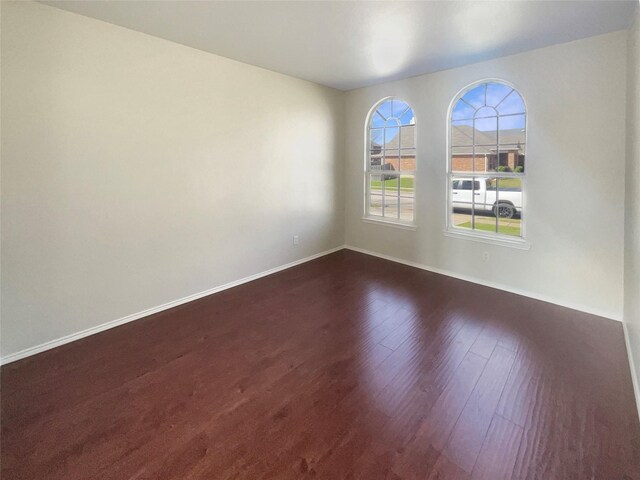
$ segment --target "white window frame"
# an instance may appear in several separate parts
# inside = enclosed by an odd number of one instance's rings
[[[365,123],[365,132],[364,137],[365,141],[364,176],[364,203],[363,208],[364,214],[362,218],[363,222],[389,226],[409,230],[416,230],[417,206],[416,196],[417,192],[416,183],[416,178],[418,167],[417,140],[417,129],[414,129],[414,140],[415,166],[411,174],[413,177],[413,221],[408,221],[400,218],[401,205],[400,200],[400,194],[398,193],[398,219],[376,215],[371,215],[369,211],[371,195],[370,184],[370,176],[375,173],[371,168],[371,123],[373,116],[379,107],[386,102],[394,100],[402,101],[411,109],[414,119],[413,127],[417,126],[417,121],[415,111],[409,102],[395,96],[390,96],[381,99],[374,104],[367,115]],[[400,179],[402,171],[401,169],[397,172],[398,180],[398,192],[400,187]],[[399,155],[398,161],[400,166],[401,159]]]
[[[530,244],[526,236],[527,209],[526,204],[526,175],[530,167],[528,156],[529,139],[528,135],[529,121],[526,101],[518,88],[509,82],[498,78],[489,78],[476,81],[466,86],[457,93],[450,104],[447,117],[447,146],[446,205],[445,220],[446,228],[444,232],[446,236],[471,240],[483,243],[493,244],[523,249],[530,249]],[[452,172],[452,117],[454,108],[460,99],[469,91],[484,83],[500,83],[513,89],[519,94],[524,104],[525,126],[525,168],[523,173],[507,172],[475,172],[475,160],[473,160],[474,173]],[[478,178],[520,178],[522,183],[521,236],[512,236],[495,232],[487,232],[473,229],[457,227],[452,224],[453,209],[452,204],[452,183],[456,177],[462,177],[471,178],[473,182]],[[498,131],[497,145],[499,145],[499,129]],[[474,150],[476,145],[474,140]]]

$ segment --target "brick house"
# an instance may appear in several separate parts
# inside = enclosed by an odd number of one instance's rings
[[[498,151],[495,132],[475,131],[475,170],[480,172],[493,171],[500,166],[507,167],[513,172],[519,165],[524,169],[525,162],[524,141],[524,135],[522,129],[513,129],[511,130],[500,130],[499,135],[500,146]],[[474,157],[473,152],[474,136],[473,127],[465,125],[459,125],[452,128],[451,136],[452,172],[466,172],[473,171],[473,165]]]
[[[521,129],[500,130],[500,150],[497,154],[496,137],[489,132],[476,130],[475,135],[476,144],[475,155],[475,171],[480,172],[495,171],[498,166],[508,167],[513,172],[519,165],[524,169],[525,160],[524,149],[524,137]],[[415,149],[415,126],[402,127],[401,135],[396,135],[385,147],[384,164],[389,165],[382,170],[400,171],[400,165],[404,171],[414,171],[416,166]],[[468,172],[473,171],[473,128],[466,125],[459,125],[452,128],[451,135],[452,154],[451,159],[452,172]],[[382,165],[383,150],[382,145],[371,142],[371,157],[373,165]]]
[[[384,154],[384,163],[387,167],[382,167],[383,170],[402,171],[414,171],[416,163],[415,142],[415,125],[409,125],[400,127],[400,133],[385,145]],[[372,141],[371,150],[372,165],[382,165],[383,146]]]
[[[525,160],[524,143],[524,136],[521,129],[500,130],[500,148],[498,153],[495,133],[476,130],[475,135],[476,144],[475,153],[475,171],[481,172],[490,171],[495,171],[498,166],[508,167],[513,172],[519,165],[524,169]],[[401,133],[392,139],[385,147],[384,164],[390,165],[381,169],[396,171],[415,171],[415,126],[402,127]],[[452,172],[468,172],[473,171],[473,129],[470,125],[453,126],[451,134],[452,156]],[[371,147],[372,165],[382,165],[383,150],[380,144],[372,142]]]

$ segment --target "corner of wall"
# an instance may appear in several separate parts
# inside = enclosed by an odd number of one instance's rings
[[[348,203],[346,186],[348,174],[347,144],[349,137],[347,130],[348,126],[347,117],[347,103],[349,91],[341,91],[342,122],[340,130],[342,148],[341,153],[342,166],[341,173],[342,173],[341,177],[342,207],[342,243],[344,246],[347,242]]]
[[[626,131],[625,196],[624,283],[624,303],[623,324],[625,339],[634,391],[639,417],[640,412],[640,300],[637,295],[640,284],[640,222],[640,189],[637,185],[640,181],[640,63],[640,5],[635,10],[634,21],[627,34],[627,54]]]

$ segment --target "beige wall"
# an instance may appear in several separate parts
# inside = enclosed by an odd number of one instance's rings
[[[635,385],[637,399],[640,403],[640,392],[638,388],[638,380],[640,376],[640,7],[636,11],[634,27],[629,31],[628,40],[627,118],[627,127],[625,227],[625,289],[624,318],[628,336],[629,346],[629,353],[635,365]]]
[[[346,244],[506,287],[532,295],[618,319],[622,318],[623,292],[624,182],[625,133],[626,32],[622,31],[454,69],[351,91],[346,94]],[[461,89],[473,82],[488,78],[501,78],[517,86],[528,105],[528,126],[526,203],[527,238],[532,246],[529,251],[444,236],[446,213],[446,163],[447,111],[451,101]],[[386,96],[398,96],[413,106],[417,124],[417,231],[405,230],[363,222],[364,126],[370,107]],[[490,252],[490,262],[484,262],[481,255]]]
[[[625,167],[625,99],[629,97],[627,132],[626,298],[625,313],[636,358],[640,356],[638,253],[638,101],[638,24],[629,39],[629,81],[625,77],[627,33],[619,32],[446,71],[343,93],[39,4],[2,2],[2,325],[1,354],[6,356],[332,248],[343,243],[489,282],[615,318],[623,317],[624,190],[620,176]],[[467,84],[491,76],[514,82],[528,102],[530,128],[527,149],[527,229],[532,248],[527,251],[445,237],[446,114],[452,97]],[[410,101],[418,120],[417,232],[362,222],[365,117],[372,104],[391,94]],[[291,245],[294,234],[300,235],[301,246]],[[492,254],[489,262],[481,261],[484,250]]]
[[[342,151],[343,93],[40,4],[2,2],[2,352],[3,356],[251,275],[343,244]],[[292,235],[299,234],[301,245],[293,247]]]

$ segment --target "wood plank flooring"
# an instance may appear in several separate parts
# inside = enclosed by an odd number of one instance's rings
[[[640,479],[640,429],[620,323],[352,252],[343,251],[2,367],[1,479],[119,479],[424,479],[623,480]]]

